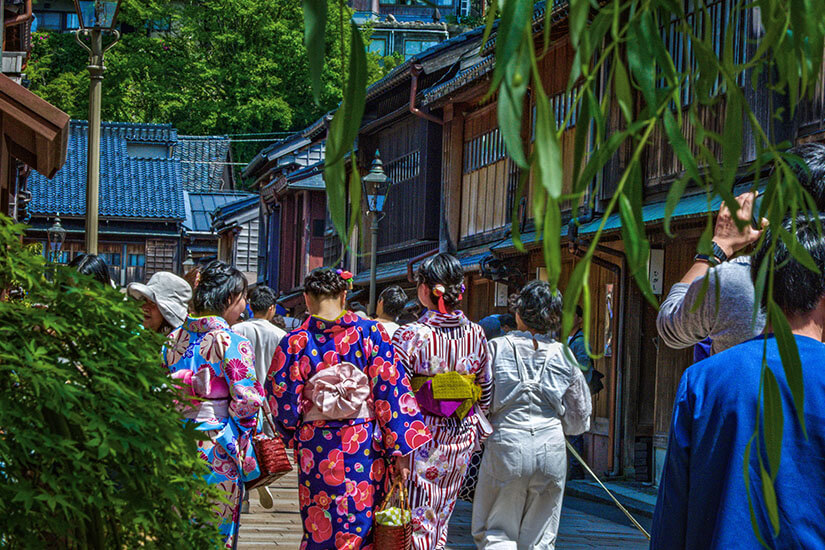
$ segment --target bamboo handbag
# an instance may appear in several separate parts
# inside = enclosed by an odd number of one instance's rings
[[[411,513],[406,488],[396,481],[380,506],[376,509],[374,532],[374,550],[409,550],[412,545],[412,528]]]
[[[252,439],[261,474],[258,478],[244,482],[246,489],[250,490],[270,484],[292,470],[292,466],[289,461],[288,455],[284,444],[271,420],[271,415],[268,405],[264,401],[264,417],[272,430],[274,436],[270,437],[262,433],[257,435]]]

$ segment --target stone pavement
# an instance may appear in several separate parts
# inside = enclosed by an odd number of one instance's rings
[[[642,550],[648,548],[645,539],[624,517],[618,510],[611,506],[597,502],[592,502],[567,495],[565,499],[556,550],[612,549],[623,550]],[[242,514],[239,545],[239,550],[258,550],[284,548],[297,550],[302,536],[302,527],[297,502],[297,472],[293,471],[270,487],[275,505],[271,511],[259,506],[257,490],[250,495],[250,514]],[[447,549],[452,550],[471,550],[475,548],[470,533],[471,505],[461,501],[457,506],[451,522]],[[648,529],[650,520],[640,516],[641,523]]]

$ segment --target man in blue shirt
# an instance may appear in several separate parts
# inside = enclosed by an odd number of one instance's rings
[[[825,333],[825,248],[825,238],[818,235],[814,223],[799,218],[796,233],[801,246],[808,251],[822,274],[811,272],[792,257],[783,241],[777,240],[774,256],[774,299],[790,324],[801,359],[805,392],[804,415],[808,437],[804,436],[791,400],[791,394],[773,334],[767,333],[717,354],[686,369],[676,396],[667,454],[655,514],[650,548],[659,550],[760,549],[760,545],[752,527],[748,499],[749,492],[759,532],[771,549],[804,549],[825,548],[825,382],[825,346],[821,342]],[[758,438],[752,446],[748,467],[750,485],[746,488],[743,469],[745,450],[756,428],[763,352],[764,348],[766,364],[778,381],[784,417],[781,461],[774,481],[779,511],[779,532],[774,536],[763,496],[758,455],[761,451],[765,468],[772,473],[777,466],[769,465],[765,448]],[[752,257],[752,275],[754,279],[762,263],[770,260],[767,244]],[[785,230],[792,231],[791,222],[785,222]]]

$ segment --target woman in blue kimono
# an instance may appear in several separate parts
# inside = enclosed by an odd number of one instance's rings
[[[409,474],[408,454],[432,438],[424,423],[407,377],[398,367],[389,336],[377,322],[363,319],[345,310],[346,296],[352,274],[321,267],[309,274],[304,283],[306,304],[311,316],[301,327],[283,338],[274,356],[265,387],[274,418],[288,445],[294,448],[299,471],[299,500],[304,529],[301,550],[345,550],[371,549],[374,508],[383,497],[387,472],[386,458],[393,460],[396,479],[403,482]]]
[[[194,292],[193,315],[188,316],[182,326],[170,334],[170,342],[163,350],[164,365],[169,369],[171,376],[193,400],[180,405],[187,422],[195,422],[208,438],[198,444],[199,457],[209,465],[208,481],[223,490],[226,501],[216,504],[224,546],[232,549],[238,532],[244,481],[257,478],[260,474],[251,440],[256,431],[257,415],[263,401],[263,390],[255,375],[253,348],[249,341],[229,329],[230,323],[237,321],[246,304],[245,298],[247,283],[243,274],[235,268],[215,260],[201,271],[200,283]]]

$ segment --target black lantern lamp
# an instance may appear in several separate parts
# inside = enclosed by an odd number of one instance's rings
[[[376,155],[372,163],[370,170],[362,179],[364,194],[366,198],[367,206],[368,211],[372,213],[382,213],[386,197],[390,184],[390,180],[383,170],[383,163],[380,158],[380,153],[376,150]]]
[[[66,237],[66,230],[61,226],[59,215],[58,215],[53,224],[47,231],[47,235],[50,253],[51,253],[51,260],[53,263],[60,253]]]
[[[121,2],[121,0],[74,0],[75,8],[79,19],[79,23],[82,30],[87,31],[93,30],[114,31]]]

